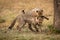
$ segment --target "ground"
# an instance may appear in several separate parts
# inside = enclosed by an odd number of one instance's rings
[[[50,34],[47,30],[47,32],[40,32],[38,33],[32,32],[29,30],[25,28],[21,31],[19,31],[15,29],[9,30],[5,28],[1,28],[3,29],[0,29],[0,40],[60,40],[60,34],[52,34],[54,33]]]

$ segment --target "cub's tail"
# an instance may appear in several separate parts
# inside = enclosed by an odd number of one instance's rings
[[[8,29],[12,29],[14,26],[16,22],[16,18],[17,19],[16,17],[11,24],[8,28]]]

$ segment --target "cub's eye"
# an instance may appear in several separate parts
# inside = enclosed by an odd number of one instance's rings
[[[37,10],[36,12],[38,12]]]

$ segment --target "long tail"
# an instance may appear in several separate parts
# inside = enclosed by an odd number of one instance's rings
[[[14,26],[16,22],[17,17],[13,20],[12,24],[8,27],[8,29],[12,29]],[[22,10],[22,13],[25,14],[25,12],[26,11]]]
[[[16,22],[16,18],[17,19],[16,17],[11,24],[8,28],[8,29],[12,29],[14,26]]]

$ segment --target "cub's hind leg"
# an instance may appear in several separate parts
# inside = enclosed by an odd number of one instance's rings
[[[33,24],[28,24],[28,28],[33,32],[35,32],[35,30],[33,30],[32,25]]]

